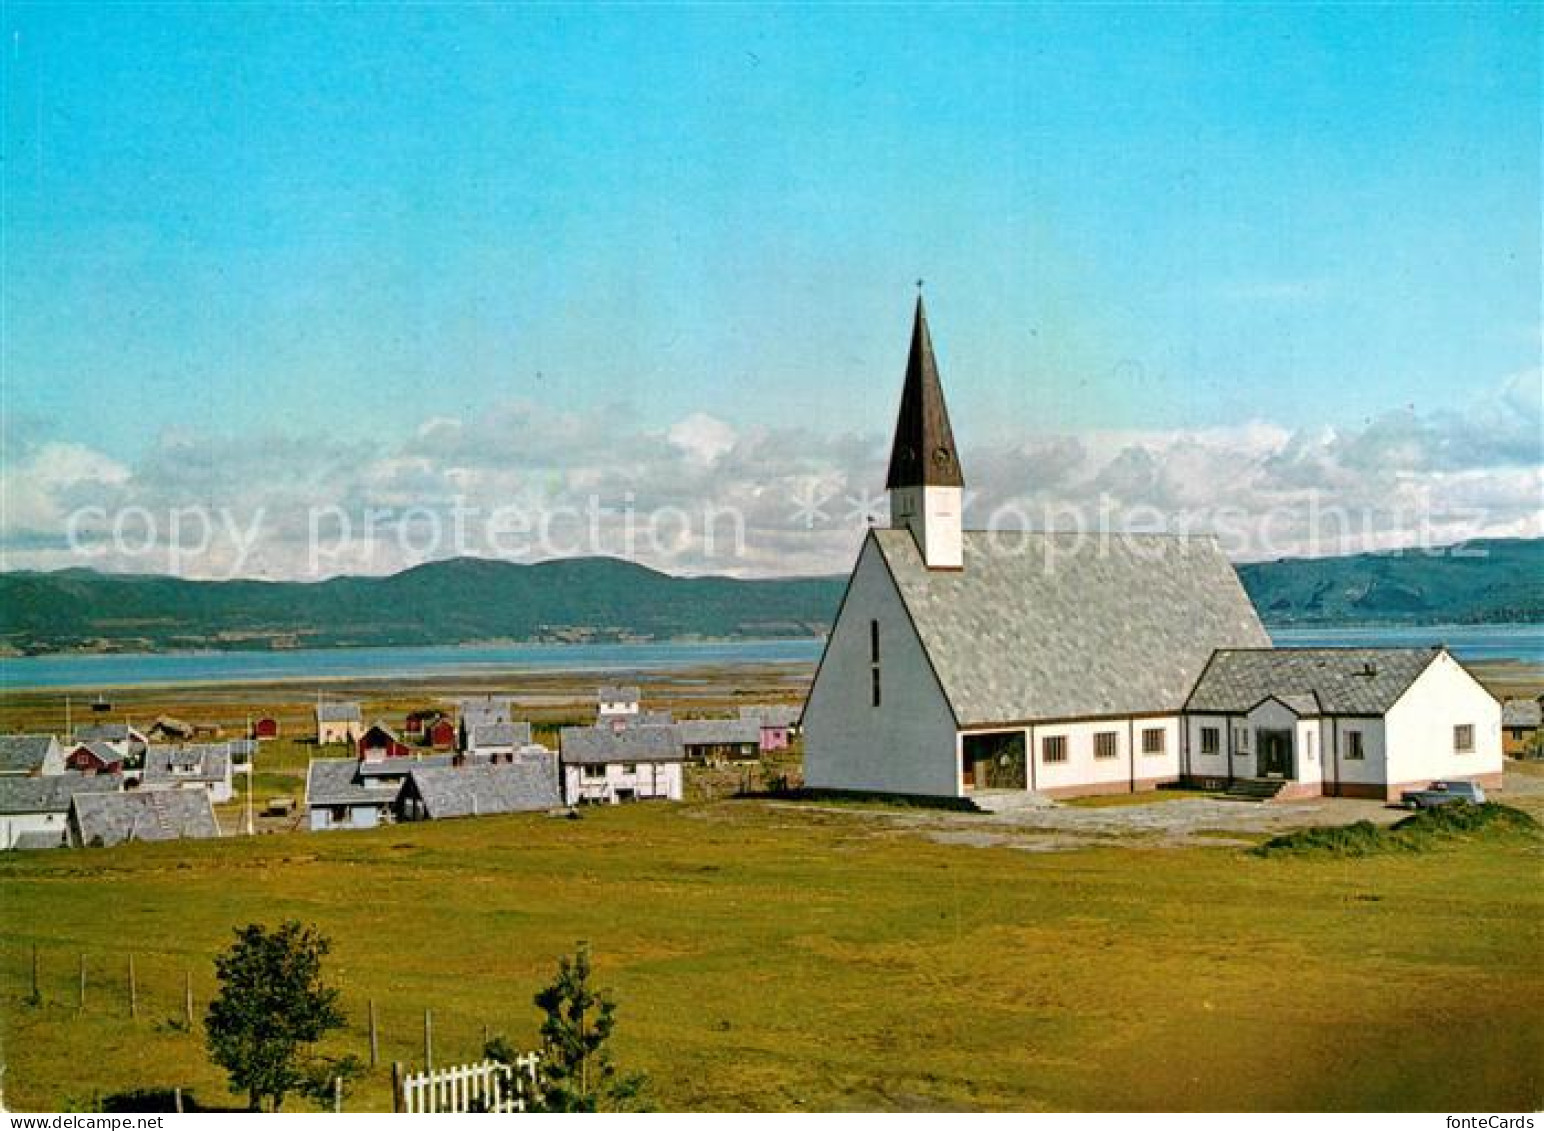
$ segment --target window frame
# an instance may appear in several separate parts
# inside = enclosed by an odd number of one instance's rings
[[[1099,761],[1118,759],[1120,755],[1119,744],[1119,730],[1098,731],[1094,735],[1094,760]],[[1108,744],[1108,752],[1102,752],[1101,747]]]
[[[1167,752],[1167,727],[1143,727],[1142,732],[1142,752],[1144,757],[1164,756]],[[1152,741],[1156,738],[1156,742]]]
[[[1069,761],[1069,745],[1068,736],[1064,734],[1041,735],[1041,761],[1042,765],[1065,764]]]

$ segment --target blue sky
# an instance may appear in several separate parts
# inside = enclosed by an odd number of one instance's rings
[[[1094,430],[1229,428],[1254,419],[1284,430],[1364,426],[1388,413],[1445,414],[1538,369],[1540,350],[1540,6],[1249,6],[740,7],[97,5],[7,5],[4,14],[4,406],[9,423],[133,467],[172,432],[405,439],[427,418],[478,419],[513,401],[663,431],[700,412],[737,430],[788,425],[825,435],[886,433],[902,375],[913,280],[923,276],[957,431],[967,446]]]

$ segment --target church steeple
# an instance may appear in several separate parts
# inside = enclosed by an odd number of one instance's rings
[[[963,567],[962,505],[964,480],[946,408],[922,298],[918,295],[908,362],[886,484],[890,494],[892,527],[910,529],[929,569],[959,569]]]
[[[946,407],[921,294],[917,298],[908,363],[894,438],[886,485],[889,490],[907,487],[963,487],[963,479]]]

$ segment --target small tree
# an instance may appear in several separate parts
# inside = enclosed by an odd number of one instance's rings
[[[304,1087],[307,1077],[306,1055],[310,1046],[331,1030],[342,1028],[346,1021],[338,1005],[338,991],[323,984],[321,965],[331,945],[316,929],[290,920],[271,930],[257,923],[236,930],[236,942],[215,960],[220,991],[208,1008],[205,1023],[207,1048],[213,1060],[228,1071],[232,1092],[246,1093],[250,1110],[259,1111],[266,1099],[274,1112],[280,1109],[287,1093]]]
[[[556,980],[536,995],[533,1002],[546,1015],[541,1027],[542,1051],[539,1067],[539,1110],[555,1112],[589,1112],[626,1109],[640,1096],[647,1079],[640,1074],[621,1076],[612,1062],[609,1044],[615,1025],[615,1004],[607,991],[590,988],[591,967],[587,943],[579,942],[575,958],[561,957]]]

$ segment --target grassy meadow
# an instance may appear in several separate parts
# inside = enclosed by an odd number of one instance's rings
[[[578,822],[531,815],[372,830],[0,857],[4,942],[0,965],[6,1103],[20,1110],[91,1104],[93,1095],[140,1087],[184,1086],[203,1104],[233,1103],[197,1034],[180,1031],[184,973],[190,970],[200,1013],[213,988],[211,958],[237,924],[293,917],[318,924],[335,942],[329,970],[343,991],[351,1025],[325,1051],[366,1053],[366,1001],[378,1003],[383,1063],[346,1103],[351,1110],[389,1108],[388,1063],[421,1060],[423,1009],[433,1009],[437,1062],[475,1059],[485,1025],[525,1046],[535,1041],[534,993],[578,938],[591,941],[600,977],[619,998],[621,1063],[650,1073],[652,1105],[672,1109],[1536,1109],[1544,1099],[1543,889],[1537,842],[1465,843],[1424,854],[1357,858],[1259,858],[1237,848],[1116,847],[1049,853],[937,843],[872,812],[736,801],[591,810]],[[139,1017],[129,1018],[124,974],[133,951],[139,988]],[[40,953],[42,1007],[28,1005],[32,946]],[[89,970],[85,1009],[77,1004],[80,955]]]

